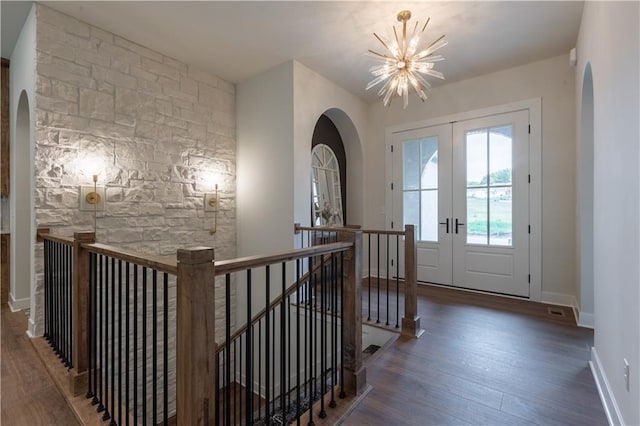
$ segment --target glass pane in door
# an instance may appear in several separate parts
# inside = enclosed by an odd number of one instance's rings
[[[479,244],[486,245],[488,242],[488,192],[486,188],[467,188],[467,220],[466,224],[467,230],[467,243],[472,244]]]
[[[438,137],[433,136],[425,138],[403,141],[403,194],[404,224],[414,224],[416,228],[416,234],[419,241],[438,242]]]
[[[512,124],[499,127],[491,128],[489,135],[490,202],[489,245],[512,246],[512,191],[513,159],[512,154],[513,128]]]
[[[497,127],[473,130],[465,133],[466,153],[467,209],[467,244],[473,244],[507,246],[513,246],[512,235],[512,186],[513,176],[512,124]]]

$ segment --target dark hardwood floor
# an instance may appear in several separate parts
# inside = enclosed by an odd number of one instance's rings
[[[71,426],[79,424],[34,349],[26,334],[27,324],[27,316],[22,312],[11,313],[6,303],[1,306],[1,337],[0,422],[2,426],[25,425],[60,425]]]
[[[347,425],[510,425],[606,425],[607,421],[588,365],[594,332],[576,326],[572,310],[564,307],[564,317],[548,313],[548,305],[429,286],[420,286],[418,303],[422,326],[427,332],[419,339],[400,338],[367,367],[367,381],[374,388],[343,422]]]
[[[425,333],[419,340],[399,338],[382,353],[376,353],[375,359],[367,367],[368,383],[374,387],[343,422],[347,425],[509,425],[606,425],[607,421],[588,364],[593,337],[592,331],[576,327],[571,309],[564,308],[565,317],[549,314],[547,305],[422,285],[419,290],[419,312]],[[22,313],[12,313],[2,305],[1,361],[1,425],[74,425],[78,423],[26,337],[26,316]]]

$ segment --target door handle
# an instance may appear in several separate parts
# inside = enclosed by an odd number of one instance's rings
[[[438,224],[442,225],[446,225],[446,232],[448,235],[449,231],[449,218],[446,218],[446,222],[441,222]]]
[[[459,232],[459,226],[464,226],[465,224],[461,222],[460,223],[458,218],[456,218],[455,221],[455,233],[458,234]]]

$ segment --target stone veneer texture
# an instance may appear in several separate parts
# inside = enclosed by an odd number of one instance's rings
[[[217,260],[235,257],[236,240],[235,217],[235,86],[215,76],[44,6],[37,5],[37,49],[35,187],[36,222],[38,227],[50,227],[54,234],[70,235],[76,231],[87,231],[93,229],[93,212],[79,210],[80,186],[92,185],[92,178],[81,166],[82,161],[94,159],[101,165],[98,185],[106,187],[106,209],[97,216],[97,242],[175,258],[177,248],[200,246],[214,247]],[[212,190],[206,178],[213,173],[218,174],[220,183],[220,200],[216,235],[209,234],[213,214],[203,212],[204,193]],[[42,301],[42,248],[40,244],[36,250],[37,298]],[[218,319],[224,319],[224,293],[218,281],[216,312]],[[42,309],[38,308],[34,318],[38,330],[42,330]],[[222,331],[223,321],[217,321],[217,329]]]

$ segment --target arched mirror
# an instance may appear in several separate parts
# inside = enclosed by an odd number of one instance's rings
[[[342,190],[341,187],[339,166],[338,161],[334,152],[328,145],[322,144],[318,144],[313,147],[312,154],[312,192],[313,226],[332,226],[339,227],[343,226]]]

